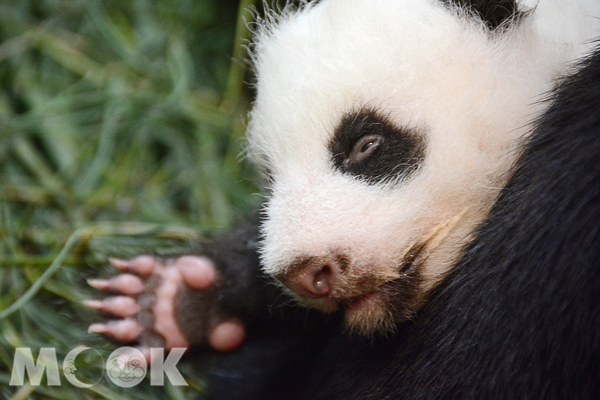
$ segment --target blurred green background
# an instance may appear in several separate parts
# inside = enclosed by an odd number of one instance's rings
[[[100,295],[87,287],[84,279],[109,273],[105,263],[108,255],[126,256],[145,251],[174,253],[194,247],[201,235],[226,228],[260,203],[253,171],[238,159],[251,95],[243,82],[248,79],[245,48],[249,34],[246,25],[254,16],[247,8],[255,5],[253,0],[0,0],[0,399],[195,399],[205,389],[200,368],[186,363],[178,365],[191,387],[151,387],[147,380],[133,389],[121,389],[105,378],[89,389],[76,388],[65,381],[61,371],[62,387],[48,386],[44,377],[40,386],[8,386],[16,347],[31,347],[35,358],[41,347],[55,347],[60,368],[64,355],[80,343],[98,350],[103,359],[117,346],[85,330],[100,315],[81,306],[81,300]],[[93,381],[98,378],[102,367],[93,353],[78,359]]]

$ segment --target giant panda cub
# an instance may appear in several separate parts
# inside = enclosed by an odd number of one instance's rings
[[[600,293],[598,215],[600,173],[595,159],[600,155],[600,70],[598,53],[587,61],[600,27],[600,3],[595,0],[484,1],[452,0],[322,0],[270,13],[257,23],[252,51],[257,93],[247,132],[247,156],[265,175],[267,199],[261,211],[229,233],[201,245],[200,253],[167,260],[147,255],[111,262],[125,273],[107,280],[90,280],[92,286],[122,294],[87,304],[121,319],[91,325],[90,332],[103,333],[119,341],[136,343],[146,355],[151,347],[198,347],[227,354],[217,376],[232,378],[225,384],[212,386],[215,398],[349,399],[426,398],[598,398],[600,394],[600,302],[592,299]],[[554,104],[546,98],[557,86]],[[305,305],[321,312],[304,312]]]

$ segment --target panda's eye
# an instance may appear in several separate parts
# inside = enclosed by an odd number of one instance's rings
[[[370,184],[382,183],[407,178],[419,168],[423,161],[425,152],[425,143],[423,133],[416,130],[397,126],[387,118],[372,109],[362,109],[352,113],[345,114],[337,127],[329,144],[329,148],[334,168],[345,174],[353,176]]]
[[[356,146],[356,149],[360,149],[358,155],[363,154],[371,154],[380,144],[383,140],[383,138],[379,136],[367,136],[359,141]]]
[[[375,153],[379,147],[383,144],[384,140],[383,136],[377,135],[368,135],[359,139],[355,144],[352,150],[349,155],[342,163],[345,167],[360,162],[366,159]]]

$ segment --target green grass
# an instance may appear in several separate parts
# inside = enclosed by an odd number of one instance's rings
[[[259,204],[253,171],[238,159],[250,95],[242,82],[246,79],[244,42],[249,36],[245,23],[253,17],[246,9],[256,1],[210,0],[4,0],[0,2],[0,399],[194,399],[205,387],[197,365],[179,364],[191,387],[151,387],[146,380],[134,389],[121,389],[104,378],[90,389],[75,388],[64,380],[61,387],[47,386],[8,386],[16,347],[31,347],[35,356],[41,347],[55,347],[59,364],[67,352],[82,343],[99,351],[104,359],[116,346],[85,330],[99,315],[81,306],[81,300],[99,295],[85,285],[85,278],[107,274],[106,260],[109,255],[128,256],[142,252],[175,253],[193,247],[201,235],[225,228]],[[100,366],[87,368],[99,374]],[[85,362],[96,365],[93,357]]]

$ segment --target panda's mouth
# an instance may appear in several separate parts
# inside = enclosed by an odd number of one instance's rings
[[[374,290],[361,297],[355,298],[351,300],[346,304],[344,308],[346,312],[351,312],[355,310],[360,309],[368,308],[378,301],[381,296],[381,292],[377,290]]]
[[[343,310],[355,321],[372,319],[371,315],[377,315],[380,320],[388,319],[396,322],[410,318],[423,302],[427,291],[425,273],[427,260],[455,228],[465,213],[466,209],[454,217],[446,219],[429,230],[429,234],[421,237],[413,243],[395,263],[386,268],[375,266],[370,269],[367,265],[353,269],[348,257],[337,257],[327,256],[321,259],[309,258],[298,265],[305,268],[307,264],[314,263],[321,265],[324,261],[333,263],[345,261],[337,274],[330,273],[329,292],[319,296],[303,294],[301,290],[295,292],[305,304],[319,309],[327,313]],[[314,284],[323,268],[312,268],[313,275],[304,275],[304,278],[309,277],[309,282]],[[302,274],[293,278],[300,282]],[[331,266],[327,271],[335,271]],[[285,282],[286,277],[280,278]],[[391,315],[390,319],[384,315]],[[299,271],[305,271],[302,267]]]
[[[425,260],[427,258],[425,250],[429,241],[426,241],[412,246],[399,263],[398,269],[393,278],[379,283],[374,287],[369,288],[361,293],[346,299],[339,299],[338,302],[345,311],[353,311],[377,306],[381,304],[383,300],[390,297],[390,293],[395,291],[395,288],[401,286],[405,288],[408,285],[412,285],[416,283],[414,279],[415,272]]]
[[[372,335],[394,331],[398,323],[412,319],[417,311],[424,304],[428,293],[426,269],[430,268],[427,262],[434,262],[432,256],[456,228],[466,212],[466,210],[441,222],[429,230],[429,234],[422,236],[410,245],[396,263],[388,268],[362,268],[365,272],[356,274],[349,279],[345,273],[340,274],[340,280],[332,293],[317,299],[308,299],[307,303],[326,312],[331,313],[339,310],[344,312],[344,327],[350,331],[365,335]],[[346,271],[352,271],[351,267]]]

